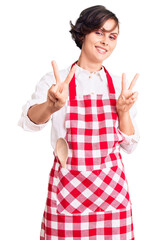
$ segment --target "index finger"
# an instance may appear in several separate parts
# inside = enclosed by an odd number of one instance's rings
[[[56,81],[56,85],[59,85],[61,83],[59,74],[58,67],[55,61],[53,60],[51,63],[53,68],[54,74]]]
[[[76,65],[74,65],[71,69],[69,73],[64,82],[64,83],[69,84],[72,79],[74,74],[76,70]]]
[[[126,74],[124,72],[122,75],[122,91],[126,90]]]
[[[135,85],[136,82],[139,76],[138,72],[134,77],[130,84],[129,89],[130,90],[132,90]]]

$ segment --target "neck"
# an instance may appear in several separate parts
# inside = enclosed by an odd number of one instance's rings
[[[90,73],[99,71],[99,69],[100,71],[102,67],[102,63],[99,63],[91,61],[87,58],[84,56],[83,57],[82,51],[78,60],[77,65],[82,68],[89,71]]]

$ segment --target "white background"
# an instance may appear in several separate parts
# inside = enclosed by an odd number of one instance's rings
[[[157,18],[156,13],[156,5],[154,0],[145,1],[139,0],[128,1],[124,0],[81,0],[77,1],[29,0],[25,1],[19,0],[7,0],[0,3],[0,23],[1,27],[0,48],[0,109],[1,115],[0,122],[1,149],[0,154],[0,228],[0,238],[4,240],[39,240],[40,226],[45,204],[47,193],[48,177],[53,161],[52,149],[50,143],[50,123],[43,131],[34,133],[25,132],[16,125],[20,117],[22,105],[30,98],[36,84],[44,74],[51,71],[51,60],[55,59],[60,69],[66,68],[78,58],[80,52],[72,40],[69,32],[70,28],[69,21],[75,22],[81,12],[84,8],[99,4],[104,5],[116,14],[120,20],[120,34],[116,50],[104,64],[111,74],[121,75],[125,71],[130,82],[136,72],[141,73],[136,88],[139,93],[137,123],[139,127],[141,138],[137,149],[130,155],[123,153],[123,157],[133,205],[133,216],[136,240],[156,239],[157,235],[156,230],[157,199],[156,188],[157,179],[156,164],[157,159],[156,152],[157,135],[156,118],[156,61],[157,49],[156,42],[157,38],[156,29]]]

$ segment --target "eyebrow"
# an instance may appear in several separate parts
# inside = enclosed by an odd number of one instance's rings
[[[103,28],[99,28],[104,32],[109,32],[111,31],[107,31]],[[115,32],[111,32],[111,34],[115,34],[118,35],[120,33]]]

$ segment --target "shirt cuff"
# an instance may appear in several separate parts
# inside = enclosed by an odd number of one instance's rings
[[[125,134],[119,130],[122,135],[124,136],[124,140],[122,141],[120,145],[123,150],[127,153],[132,153],[135,149],[136,148],[139,141],[140,137],[137,127],[134,126],[135,133],[133,135],[129,135],[129,136]]]
[[[136,131],[134,135],[129,135],[129,136],[125,134],[119,130],[120,132],[124,137],[123,143],[127,144],[125,145],[130,145],[136,143],[138,143],[140,138],[139,135],[138,133],[137,135]]]

